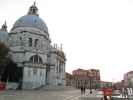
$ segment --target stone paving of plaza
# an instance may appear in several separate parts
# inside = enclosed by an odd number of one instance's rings
[[[88,95],[89,94],[88,91],[89,93],[88,89],[85,95],[81,95],[80,90],[75,89],[71,89],[69,90],[62,90],[52,91],[36,90],[34,91],[30,90],[32,91],[27,90],[26,92],[26,90],[18,91],[12,91],[14,90],[0,92],[0,100],[101,100],[100,98],[96,97],[95,92],[92,93],[94,94]]]

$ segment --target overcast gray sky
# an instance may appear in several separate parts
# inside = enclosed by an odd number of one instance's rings
[[[49,33],[52,40],[52,43],[63,44],[63,47],[66,54],[67,59],[66,66],[66,71],[71,73],[72,70],[79,68],[87,69],[94,68],[100,69],[101,73],[102,80],[109,81],[115,81],[123,79],[123,74],[128,71],[133,69],[133,0],[36,0],[37,6],[39,10],[40,17],[45,21],[49,29]],[[29,7],[33,4],[34,0],[0,0],[0,25],[2,25],[6,19],[9,31],[17,19],[26,14],[27,14]]]

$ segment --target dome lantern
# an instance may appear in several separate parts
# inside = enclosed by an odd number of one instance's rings
[[[34,2],[34,4],[29,8],[28,15],[37,15],[38,17],[38,8],[36,6],[36,2]]]

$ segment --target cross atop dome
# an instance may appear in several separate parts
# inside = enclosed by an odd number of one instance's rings
[[[7,29],[6,20],[5,22],[2,26],[0,30],[3,31],[7,31]]]
[[[37,15],[38,17],[38,8],[36,6],[36,2],[34,2],[34,4],[29,8],[28,15]]]

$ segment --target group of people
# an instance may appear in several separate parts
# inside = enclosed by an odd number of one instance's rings
[[[86,88],[82,86],[81,86],[80,90],[81,88],[81,94],[85,94],[85,92]]]
[[[128,88],[122,88],[120,91],[122,95],[122,99],[123,98],[129,99],[129,95],[131,95],[132,94],[130,89]]]

